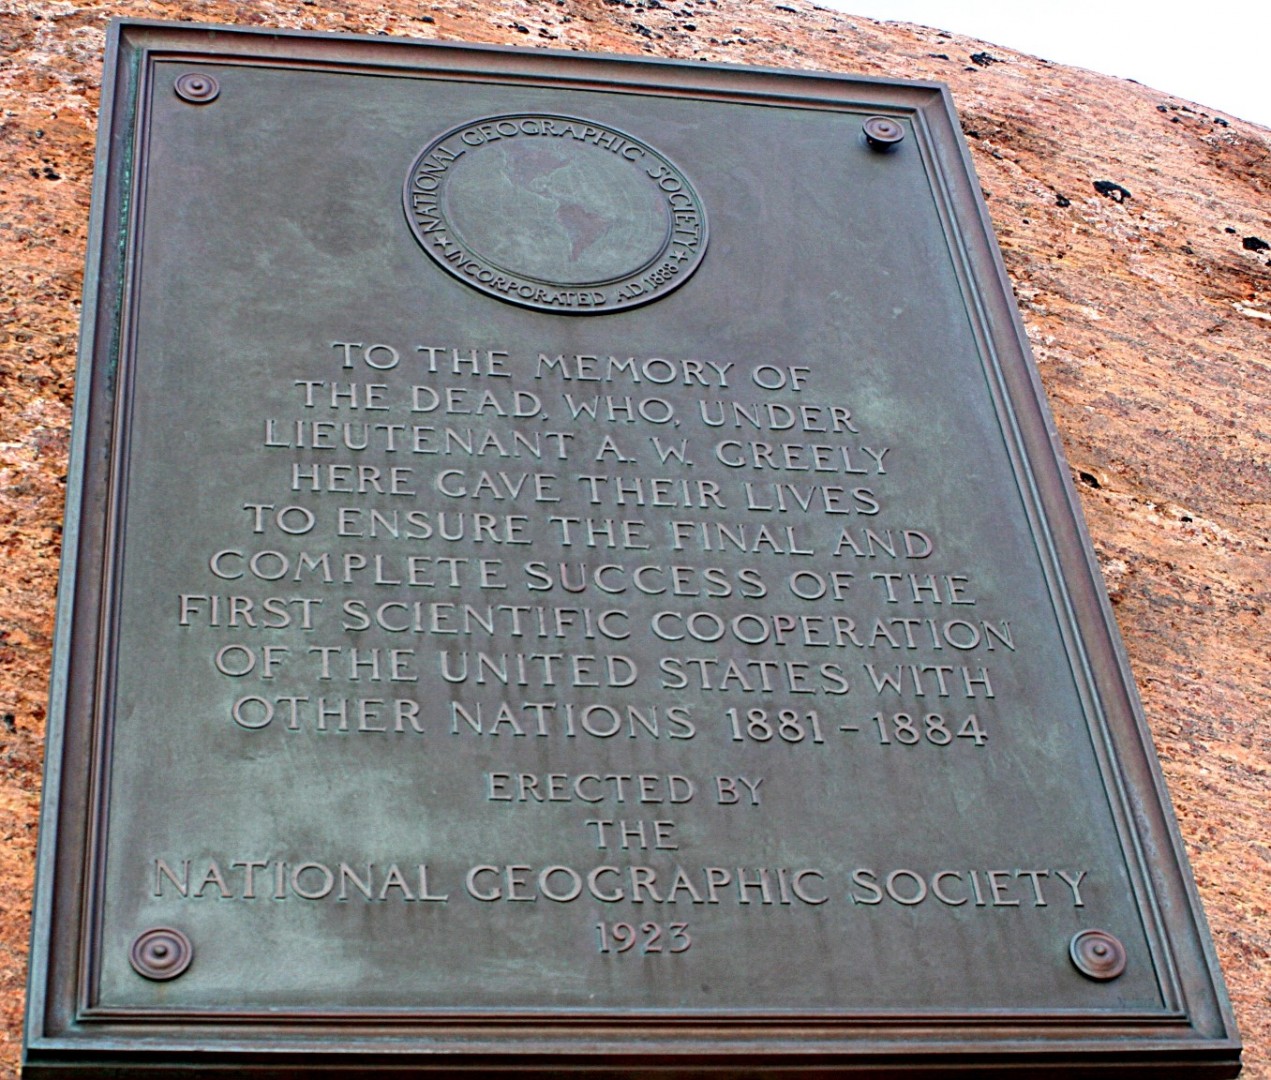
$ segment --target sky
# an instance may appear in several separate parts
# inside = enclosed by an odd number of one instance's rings
[[[1203,0],[1172,15],[1164,3],[1141,0],[1067,0],[1063,3],[1030,0],[813,0],[817,5],[875,19],[911,22],[972,36],[1055,62],[1135,80],[1153,88],[1265,126],[1271,126],[1271,0]]]

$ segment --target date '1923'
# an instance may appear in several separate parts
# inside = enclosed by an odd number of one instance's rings
[[[638,925],[625,922],[602,922],[596,924],[599,952],[605,954],[621,954],[635,950],[642,954],[676,954],[685,952],[691,947],[692,941],[687,931],[687,923],[675,922],[666,926],[650,921]]]

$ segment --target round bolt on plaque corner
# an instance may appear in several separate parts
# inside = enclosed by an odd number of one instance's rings
[[[886,116],[873,116],[864,121],[863,130],[867,143],[873,150],[883,152],[892,150],[905,138],[904,126],[896,120]]]
[[[686,282],[700,266],[707,247],[707,218],[701,198],[682,169],[648,144],[603,122],[564,115],[530,112],[478,118],[432,139],[411,165],[404,188],[405,213],[414,238],[441,269],[474,289],[503,302],[552,314],[591,315],[621,311],[659,300]]]
[[[200,105],[212,102],[219,96],[220,88],[218,80],[212,75],[201,72],[189,72],[178,77],[174,84],[174,91],[182,99],[187,102]]]
[[[155,981],[164,981],[177,978],[187,970],[193,958],[193,946],[188,936],[179,930],[166,927],[156,927],[143,932],[134,941],[130,950],[130,962],[136,972],[145,978]]]
[[[1091,929],[1077,933],[1071,940],[1069,948],[1070,957],[1074,966],[1084,975],[1097,981],[1108,981],[1116,978],[1124,972],[1127,962],[1126,947],[1113,935],[1103,930]]]

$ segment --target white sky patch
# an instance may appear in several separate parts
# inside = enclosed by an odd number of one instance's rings
[[[1271,127],[1271,0],[1209,0],[1184,9],[1138,0],[1082,0],[1022,3],[997,0],[812,0],[817,6],[835,9],[845,14],[916,23],[974,37],[1056,62],[1135,80],[1165,94],[1187,99],[1224,113]]]

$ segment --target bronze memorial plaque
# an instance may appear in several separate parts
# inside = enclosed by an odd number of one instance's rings
[[[105,81],[54,688],[27,1049],[29,1075],[348,1075],[449,1072],[953,1075],[1236,1075],[1239,1049],[1217,967],[1128,672],[946,90],[938,85],[557,53],[143,23],[116,24]]]

